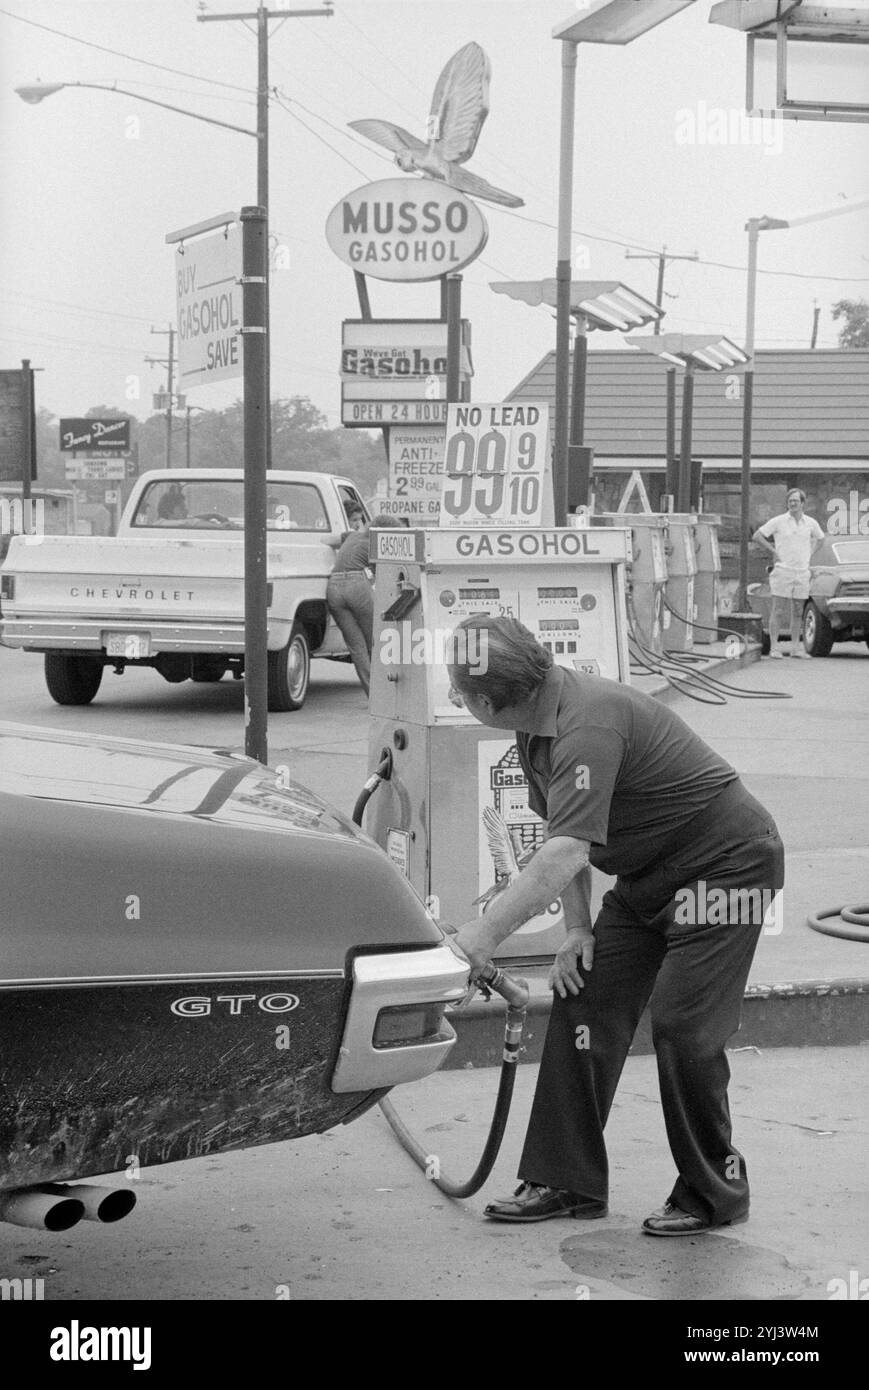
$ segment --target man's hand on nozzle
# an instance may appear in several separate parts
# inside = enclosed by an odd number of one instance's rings
[[[449,937],[449,944],[456,948],[472,965],[471,978],[490,960],[499,943],[493,936],[486,924],[485,916],[462,925],[456,930],[455,934]]]
[[[568,931],[564,942],[557,952],[549,974],[549,987],[556,991],[561,998],[566,998],[568,993],[577,996],[584,983],[579,972],[579,966],[588,971],[592,968],[594,956],[595,942],[591,927],[574,927]]]

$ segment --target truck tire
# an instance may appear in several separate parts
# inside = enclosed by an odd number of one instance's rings
[[[804,617],[804,647],[811,657],[824,657],[830,654],[834,641],[834,635],[832,625],[811,600],[806,605]]]
[[[103,674],[103,665],[91,657],[57,652],[48,652],[45,656],[45,678],[48,691],[55,702],[61,705],[76,706],[89,704],[98,692]]]
[[[288,643],[280,650],[268,652],[268,709],[272,712],[289,712],[301,709],[307,695],[310,678],[310,648],[307,632],[303,625],[297,622],[293,626]]]

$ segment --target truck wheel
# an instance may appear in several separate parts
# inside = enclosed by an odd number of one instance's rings
[[[273,712],[285,712],[299,710],[304,703],[308,690],[310,675],[310,648],[306,629],[299,623],[295,623],[287,645],[280,650],[268,652],[268,709]]]
[[[61,705],[87,705],[93,700],[101,684],[103,667],[101,663],[89,657],[49,651],[45,656],[45,679],[48,690],[54,701]]]
[[[831,652],[834,641],[834,635],[832,626],[829,621],[816,606],[813,601],[809,601],[806,607],[804,617],[804,645],[811,657],[825,657]]]

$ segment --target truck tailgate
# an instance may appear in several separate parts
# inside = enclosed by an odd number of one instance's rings
[[[243,607],[244,550],[242,536],[221,534],[180,539],[117,537],[108,538],[72,537],[49,538],[37,545],[27,545],[15,537],[4,568],[16,574],[15,601],[5,606],[16,613],[104,614],[112,618],[150,614],[183,617],[241,618]],[[269,579],[316,577],[325,593],[326,577],[333,564],[334,552],[316,539],[307,545],[294,539],[292,546],[268,545]]]

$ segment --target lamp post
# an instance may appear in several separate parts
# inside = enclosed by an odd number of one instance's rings
[[[185,438],[185,462],[188,470],[191,466],[191,423],[190,419],[192,411],[205,411],[207,408],[197,405],[186,404]]]
[[[553,461],[556,524],[564,524],[567,508],[567,480],[569,428],[570,366],[570,298],[575,105],[577,48],[580,43],[626,45],[689,6],[693,0],[619,0],[602,0],[579,18],[574,17],[555,27],[551,36],[562,43],[562,73],[556,280],[557,284],[554,450]]]
[[[748,604],[748,551],[750,536],[750,506],[754,377],[754,352],[759,233],[763,231],[782,230],[832,218],[869,207],[869,198],[862,199],[789,219],[782,219],[765,216],[749,219],[745,225],[748,237],[745,349],[749,358],[744,375],[741,467],[739,576],[738,605],[740,611],[746,612]]]

